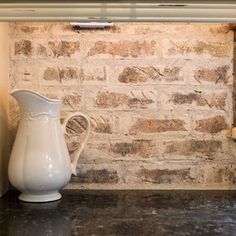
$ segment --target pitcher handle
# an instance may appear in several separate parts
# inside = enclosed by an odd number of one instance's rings
[[[75,151],[75,153],[73,153],[73,157],[71,159],[71,164],[72,174],[77,175],[76,170],[77,163],[80,155],[88,139],[91,128],[90,122],[87,116],[81,113],[81,112],[77,112],[72,114],[68,116],[67,116],[63,122],[62,127],[65,134],[67,134],[66,130],[66,126],[69,120],[74,117],[79,116],[83,118],[86,122],[87,125],[86,130],[85,136],[83,141],[78,149],[78,150]]]

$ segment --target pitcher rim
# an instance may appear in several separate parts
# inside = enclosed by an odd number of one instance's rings
[[[14,93],[21,92],[29,92],[35,95],[36,95],[41,98],[49,102],[53,102],[60,103],[63,101],[60,99],[51,99],[45,96],[44,96],[37,92],[33,90],[25,89],[13,89],[10,93],[10,95],[13,95]]]

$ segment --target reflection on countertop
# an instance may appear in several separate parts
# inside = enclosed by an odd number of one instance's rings
[[[91,191],[67,190],[62,192],[63,198],[59,201],[41,204],[37,203],[27,203],[21,202],[17,199],[18,193],[14,191],[9,191],[4,197],[0,199],[0,235],[38,236],[48,235],[53,236],[84,235],[148,235],[235,235],[236,229],[236,191]]]

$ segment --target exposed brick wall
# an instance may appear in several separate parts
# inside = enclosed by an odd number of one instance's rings
[[[234,126],[236,126],[236,26],[235,24],[234,31],[234,49],[233,64],[233,76],[234,74],[233,86],[234,90],[233,91],[233,97],[234,103],[233,103],[234,119]]]
[[[62,118],[74,111],[80,110],[90,117],[92,125],[92,133],[78,164],[78,176],[72,178],[72,184],[68,187],[79,188],[226,188],[236,188],[236,175],[235,144],[227,138],[233,121],[233,106],[232,102],[233,80],[233,33],[226,24],[117,23],[113,28],[104,30],[83,30],[75,31],[66,23],[11,23],[11,47],[10,51],[11,67],[11,88],[30,88],[50,97],[62,98]],[[12,137],[14,137],[16,124],[19,117],[16,102],[11,99],[11,123]],[[71,134],[84,132],[83,123],[78,127],[77,122],[72,122],[68,128]],[[67,140],[71,154],[78,146],[77,139],[72,135]]]

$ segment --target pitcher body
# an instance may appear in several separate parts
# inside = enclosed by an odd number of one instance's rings
[[[23,193],[19,196],[20,200],[32,202],[46,202],[61,199],[61,194],[57,191],[68,183],[73,172],[73,167],[75,170],[78,157],[71,163],[69,154],[64,137],[64,129],[60,122],[60,100],[51,100],[31,91],[25,90],[13,91],[12,95],[16,98],[20,106],[20,122],[10,158],[9,167],[8,171],[10,183],[17,189]],[[81,150],[76,154],[79,155]]]

